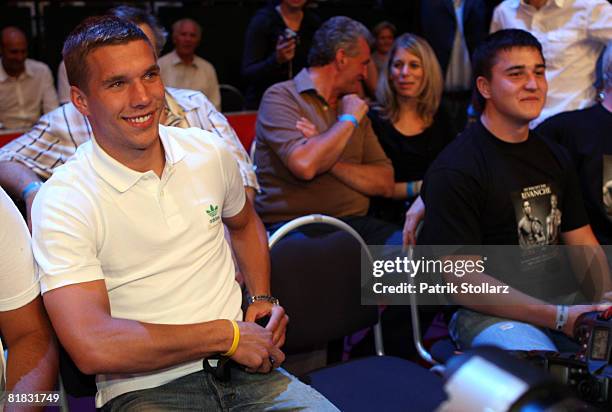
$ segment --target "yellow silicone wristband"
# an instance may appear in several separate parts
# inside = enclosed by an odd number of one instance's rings
[[[229,321],[232,323],[233,329],[233,340],[230,349],[226,352],[221,355],[225,357],[229,357],[233,356],[236,351],[237,350],[240,339],[240,331],[237,323],[234,319]]]

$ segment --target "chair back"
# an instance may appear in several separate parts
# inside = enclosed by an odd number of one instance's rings
[[[358,234],[342,230],[335,230],[324,235],[313,237],[301,235],[290,235],[282,239],[275,235],[271,239],[271,282],[272,294],[278,298],[290,317],[284,349],[287,353],[296,353],[324,348],[329,342],[343,337],[378,323],[378,306],[361,306],[361,263],[370,264],[370,259],[361,255],[362,248],[365,244]],[[321,221],[314,223],[317,218],[302,218],[302,224],[326,224]],[[277,232],[284,231],[282,226]]]
[[[220,84],[219,87],[220,88],[221,100],[222,112],[237,112],[245,110],[245,99],[243,95],[237,87],[227,84]]]

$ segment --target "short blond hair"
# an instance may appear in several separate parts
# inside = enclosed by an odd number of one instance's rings
[[[390,73],[396,52],[400,49],[406,50],[420,59],[423,70],[423,79],[417,100],[417,113],[424,120],[426,127],[430,126],[439,107],[443,90],[443,81],[442,72],[438,61],[432,49],[425,39],[413,34],[407,33],[398,37],[395,41],[390,52],[388,61],[380,77],[376,93],[377,100],[379,104],[378,109],[384,118],[395,121],[399,118],[399,104],[397,94],[390,79]]]

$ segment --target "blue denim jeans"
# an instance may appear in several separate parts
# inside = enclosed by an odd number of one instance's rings
[[[195,372],[158,387],[130,392],[113,399],[103,406],[102,412],[128,411],[132,412],[174,411],[291,411],[295,410],[306,411],[338,411],[338,409],[319,393],[282,369],[276,369],[268,374],[252,374],[239,369],[232,369],[230,382],[221,382],[205,371]]]
[[[522,322],[483,314],[478,312],[462,308],[455,313],[449,324],[449,329],[451,336],[457,345],[462,349],[480,346],[495,346],[505,350],[534,350],[568,352],[576,352],[578,344],[562,333]]]

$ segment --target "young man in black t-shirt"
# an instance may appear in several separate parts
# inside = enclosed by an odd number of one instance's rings
[[[519,245],[523,252],[540,259],[538,248],[561,241],[570,245],[597,245],[584,210],[576,177],[569,156],[558,146],[537,138],[529,129],[529,122],[538,116],[544,104],[547,90],[544,60],[539,42],[530,34],[521,30],[503,30],[489,36],[473,55],[474,73],[482,117],[451,143],[434,162],[426,175],[422,192],[425,209],[425,223],[418,243],[432,245]],[[602,308],[594,305],[570,306],[547,304],[541,298],[552,296],[571,296],[577,286],[558,281],[556,273],[546,274],[531,268],[528,281],[538,283],[542,293],[524,293],[516,280],[521,262],[511,261],[508,267],[493,269],[487,273],[473,274],[462,279],[473,283],[505,284],[510,286],[510,293],[490,295],[461,294],[456,301],[464,307],[457,312],[451,323],[451,333],[461,347],[490,344],[513,350],[557,350],[549,335],[549,329],[557,329],[571,337],[576,319],[581,313]],[[603,276],[595,281],[599,300],[610,287],[609,279]]]

